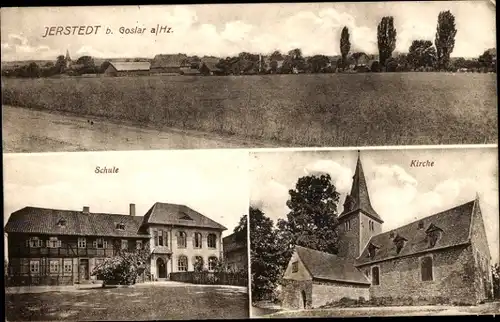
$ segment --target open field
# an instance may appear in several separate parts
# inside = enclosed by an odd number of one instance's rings
[[[7,321],[47,320],[117,320],[150,320],[183,319],[237,319],[248,318],[248,296],[246,288],[242,287],[221,286],[183,285],[165,283],[145,284],[139,284],[132,288],[99,288],[75,289],[67,291],[62,290],[47,292],[28,293],[6,292],[5,297],[5,312]]]
[[[497,143],[496,74],[404,73],[369,73],[365,74],[320,74],[204,77],[176,76],[161,76],[105,78],[25,79],[1,79],[4,104],[110,118],[116,120],[128,120],[155,127],[169,127],[232,135],[259,140],[274,140],[298,146],[358,146],[377,145]]]
[[[92,117],[92,124],[88,122],[89,118],[69,114],[15,107],[4,105],[2,108],[3,120],[2,135],[3,151],[9,153],[37,152],[92,151],[162,149],[200,149],[223,148],[260,147],[274,147],[278,144],[259,142],[257,140],[239,139],[233,136],[187,130],[163,128],[160,130],[137,125],[132,122],[122,121],[110,121],[105,118]]]
[[[404,306],[382,307],[346,308],[319,309],[309,310],[283,311],[261,316],[256,316],[252,315],[252,317],[269,318],[296,318],[325,317],[371,317],[394,316],[422,316],[445,315],[496,315],[500,314],[500,302],[495,302],[491,303],[487,303],[476,306],[450,306],[446,305],[440,306]]]

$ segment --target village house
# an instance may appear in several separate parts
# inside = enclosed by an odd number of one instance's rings
[[[235,271],[244,270],[248,267],[248,251],[247,246],[246,237],[242,240],[238,240],[238,236],[237,232],[223,238],[223,249],[225,262],[228,266],[228,268]]]
[[[453,208],[418,220],[398,228],[383,232],[382,226],[384,222],[379,214],[372,207],[361,162],[358,156],[351,192],[346,198],[343,211],[339,216],[337,231],[339,235],[338,254],[331,254],[296,246],[294,252],[283,276],[282,297],[282,305],[286,308],[314,308],[343,298],[360,299],[386,298],[399,299],[443,299],[448,301],[475,304],[492,297],[492,278],[490,264],[491,257],[478,198]]]
[[[152,280],[168,279],[171,272],[193,271],[195,261],[202,261],[208,270],[213,270],[216,263],[222,257],[222,232],[227,228],[186,206],[166,203],[155,203],[145,216],[135,216],[135,204],[130,204],[129,215],[102,213],[91,213],[89,207],[83,207],[83,211],[62,210],[31,207],[26,207],[12,213],[5,227],[8,238],[9,275],[11,284],[18,285],[67,285],[77,283],[89,283],[97,278],[91,275],[93,269],[107,258],[114,256],[121,250],[148,249],[151,253],[149,265]]]
[[[174,74],[178,75],[181,74],[181,68],[186,67],[184,68],[189,68],[190,66],[189,60],[187,54],[159,54],[154,57],[151,64],[151,72],[159,74]]]
[[[103,73],[107,76],[128,76],[149,75],[150,73],[150,68],[151,64],[148,62],[110,62],[109,65]]]

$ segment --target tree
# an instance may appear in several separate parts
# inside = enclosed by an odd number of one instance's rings
[[[270,60],[275,60],[277,61],[285,59],[283,57],[283,56],[280,51],[274,51],[270,56]]]
[[[235,235],[235,241],[239,243],[247,243],[247,226],[248,228],[247,219],[247,215],[243,215],[240,219],[238,225],[234,228],[233,232]]]
[[[311,69],[310,71],[313,73],[317,73],[322,72],[326,69],[330,61],[328,57],[323,55],[317,55],[310,57],[308,60],[308,64],[310,65]]]
[[[341,32],[340,47],[342,61],[341,65],[343,69],[344,67],[345,69],[347,56],[350,50],[351,45],[349,37],[350,39],[348,28],[344,26]]]
[[[438,16],[438,22],[437,29],[435,37],[435,44],[437,52],[437,65],[440,70],[447,69],[449,64],[450,59],[450,55],[453,51],[455,42],[455,38],[457,31],[455,27],[455,18],[453,14],[449,11],[441,11]]]
[[[337,218],[337,207],[339,200],[339,194],[331,181],[330,175],[326,174],[317,176],[313,175],[299,178],[294,190],[289,190],[290,198],[287,202],[287,206],[291,210],[287,215],[287,219],[278,221],[278,226],[280,231],[279,238],[283,239],[279,242],[284,244],[288,238],[288,245],[297,245],[335,254],[337,251],[337,242],[338,240],[336,232]],[[289,257],[286,260],[288,263]]]
[[[378,61],[374,61],[371,65],[370,68],[371,72],[380,72],[381,70],[380,63]]]
[[[407,56],[408,61],[413,68],[416,69],[420,67],[430,67],[434,66],[436,61],[437,57],[436,51],[431,41],[427,40],[414,40],[409,48],[408,57]]]
[[[492,266],[492,268],[493,296],[496,299],[500,299],[500,265],[497,263]]]
[[[377,28],[377,35],[379,55],[379,60],[380,64],[384,67],[386,66],[386,61],[391,57],[394,50],[396,46],[396,40],[397,32],[394,26],[394,18],[391,16],[383,17]]]
[[[276,241],[276,232],[273,226],[273,221],[269,218],[259,209],[250,207],[249,211],[251,271],[251,284],[252,298],[255,300],[269,299],[277,284],[282,274],[282,258],[280,250],[280,246]]]
[[[275,60],[271,60],[270,65],[270,70],[272,74],[273,72],[273,74],[278,72],[278,62]]]
[[[104,61],[100,66],[98,72],[102,74],[105,73],[105,72],[107,69],[111,64],[109,61]]]
[[[99,265],[94,268],[91,274],[103,280],[103,287],[107,284],[128,285],[135,284],[137,278],[146,271],[147,267],[146,263],[149,259],[150,254],[147,246],[142,250],[135,250],[131,251],[127,250],[121,250],[114,256],[106,259]]]
[[[55,68],[56,72],[60,74],[64,73],[66,69],[66,65],[67,63],[66,59],[64,55],[59,55],[56,59]]]
[[[292,70],[295,69],[300,70],[304,70],[306,66],[305,65],[305,60],[302,54],[302,53],[301,49],[297,48],[294,49],[289,51],[288,54],[287,58],[291,59],[290,60]]]
[[[31,62],[27,67],[26,69],[26,73],[28,77],[33,78],[39,78],[41,75],[41,71],[39,67],[35,62]]]
[[[491,69],[495,70],[496,65],[495,54],[494,49],[487,49],[483,54],[479,56],[478,61],[481,66],[487,68],[488,70],[492,70]]]

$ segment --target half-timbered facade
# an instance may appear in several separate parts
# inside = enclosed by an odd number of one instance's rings
[[[202,260],[208,269],[213,269],[215,264],[222,254],[221,234],[226,228],[186,206],[162,203],[157,203],[143,216],[135,216],[135,205],[131,203],[129,215],[101,213],[91,213],[89,207],[83,207],[82,211],[61,210],[31,207],[25,207],[11,214],[4,231],[8,234],[8,250],[10,283],[17,285],[67,285],[77,283],[87,283],[98,278],[91,275],[93,269],[107,258],[114,256],[121,250],[147,249],[151,250],[151,278],[155,280],[168,278],[169,272],[192,271],[197,260]]]

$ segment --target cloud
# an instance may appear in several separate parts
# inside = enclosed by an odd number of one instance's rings
[[[287,186],[273,179],[271,179],[264,182],[260,185],[251,190],[250,205],[262,210],[265,214],[276,222],[278,218],[284,218],[290,210],[286,205],[286,203],[289,197]]]
[[[318,160],[308,164],[304,167],[304,171],[306,175],[313,175],[330,174],[333,183],[337,189],[338,192],[342,193],[346,193],[350,191],[352,180],[352,169],[348,168],[337,163],[331,160]]]

